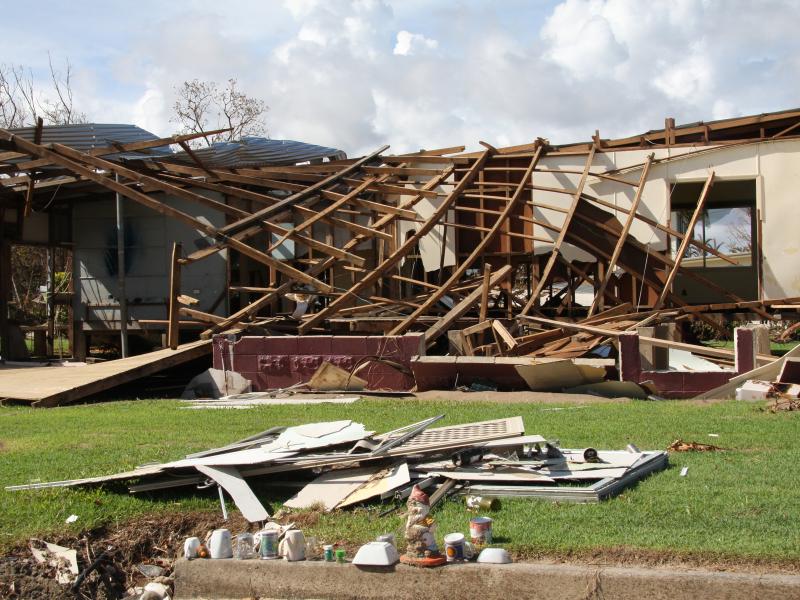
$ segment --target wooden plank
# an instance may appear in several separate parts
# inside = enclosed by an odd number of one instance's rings
[[[201,333],[204,339],[235,324],[240,322],[244,319],[255,314],[275,298],[289,291],[292,287],[293,282],[286,282],[273,291],[252,302],[229,317],[223,322]],[[372,234],[376,233],[396,220],[397,216],[391,213],[383,216],[374,223],[369,233],[360,234],[351,239],[343,246],[343,250],[352,250]],[[432,190],[439,186],[453,174],[453,166],[444,169],[439,175],[425,183],[420,191]],[[336,262],[332,257],[310,268],[310,273],[316,276],[333,266]],[[403,209],[410,209],[424,197],[420,194],[401,204]]]
[[[735,358],[735,353],[732,351],[663,339],[639,336],[640,342],[659,347],[670,348],[685,350],[698,355],[729,359]],[[533,316],[521,315],[516,318],[534,321],[563,329],[571,329],[605,337],[617,338],[627,333],[623,330],[617,330],[576,323],[571,323]],[[761,361],[772,361],[775,357],[758,355],[757,359]]]
[[[222,322],[224,318],[219,316],[186,307],[180,307],[179,312],[180,314],[191,317],[201,322],[214,324]],[[168,322],[172,325],[172,319]]]
[[[423,314],[443,296],[447,293],[450,287],[455,284],[495,238],[520,201],[526,184],[544,152],[544,146],[540,145],[525,171],[519,184],[505,206],[503,212],[496,220],[490,229],[466,259],[462,260],[458,266],[454,268],[452,273],[446,282],[436,291],[416,310],[403,321],[391,330],[389,335],[400,335],[409,328],[417,318]]]
[[[314,223],[320,220],[324,217],[334,212],[340,207],[350,202],[369,187],[375,180],[374,178],[369,178],[352,190],[330,205],[321,210],[298,225],[294,226],[291,230],[287,230],[281,237],[268,248],[267,252],[272,252],[276,249],[292,235],[302,230],[312,227]],[[363,258],[361,263],[363,265]]]
[[[383,274],[395,265],[415,248],[420,239],[438,224],[464,189],[468,186],[483,168],[486,162],[493,153],[492,149],[487,149],[458,183],[432,214],[429,220],[425,223],[410,236],[388,257],[371,273],[365,277],[327,307],[314,315],[299,327],[301,335],[333,313],[339,308],[346,306],[355,301],[364,289],[372,285],[381,278]]]
[[[498,343],[502,341],[508,351],[513,351],[518,345],[517,341],[499,320],[492,320],[492,329],[498,339]]]
[[[483,322],[487,320],[489,294],[490,290],[491,264],[487,263],[484,265],[483,280],[481,291],[481,302],[479,316],[479,322]]]
[[[28,184],[24,206],[24,211],[23,215],[26,219],[31,215],[35,185],[35,180],[34,173],[31,172]],[[40,144],[42,135],[43,125],[43,118],[38,116],[34,136],[34,144]]]
[[[209,341],[203,340],[179,346],[177,350],[165,349],[121,359],[79,367],[37,367],[18,369],[3,369],[0,378],[0,397],[14,400],[30,402],[36,407],[48,407],[66,404],[79,400],[88,396],[195,359],[210,354],[212,345]]]
[[[457,304],[446,314],[440,318],[425,331],[425,343],[429,346],[433,344],[452,324],[472,307],[480,298],[482,294],[482,288],[478,287]],[[503,265],[491,275],[490,284],[493,287],[508,278],[514,269],[509,265]]]
[[[696,207],[688,224],[684,235],[674,260],[674,264],[668,275],[658,299],[653,308],[657,310],[662,307],[666,298],[668,293],[670,293],[672,284],[677,274],[688,246],[697,220],[702,215],[706,200],[714,183],[715,173],[712,171],[709,175],[699,197]]]
[[[226,321],[205,331],[202,335],[204,339],[235,324],[252,315],[271,302],[275,298],[289,291],[292,286],[292,282],[286,282],[272,292],[266,294],[259,299],[244,307],[226,319]],[[435,189],[452,175],[453,166],[444,169],[439,175],[425,183],[421,191]],[[386,214],[374,223],[370,233],[377,232],[395,221],[397,217],[392,214]],[[343,246],[344,251],[353,249],[370,236],[369,234],[358,234]],[[329,258],[309,270],[315,276],[332,267],[334,263],[333,259]],[[411,208],[422,199],[423,195],[418,195],[403,203],[402,207],[406,209]]]
[[[277,214],[290,207],[297,202],[330,185],[335,183],[347,175],[358,170],[365,164],[374,159],[390,146],[384,146],[335,173],[272,205],[254,213],[250,216],[223,227],[221,231],[226,234],[235,233],[271,216]]]
[[[167,345],[173,350],[177,349],[179,342],[179,308],[178,296],[180,295],[181,281],[181,265],[179,261],[182,253],[182,244],[174,241],[172,250],[169,287],[168,317],[169,323],[167,337]]]
[[[587,316],[591,317],[594,313],[602,299],[607,287],[616,267],[616,264],[626,240],[638,209],[646,182],[648,173],[654,157],[652,152],[646,160],[632,204],[629,210],[628,215],[619,238],[614,248],[610,261],[606,267],[605,276],[601,282],[590,307]]]
[[[521,314],[525,315],[533,308],[537,301],[548,280],[556,261],[556,256],[560,253],[560,249],[565,239],[571,221],[580,200],[594,158],[595,148],[591,147],[578,185],[573,195],[573,200],[569,210],[565,217],[564,222],[554,243],[552,251],[543,271],[531,296],[521,311]]]

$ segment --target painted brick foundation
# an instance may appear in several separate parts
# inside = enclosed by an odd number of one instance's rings
[[[619,339],[620,367],[620,380],[640,383],[652,380],[661,395],[667,398],[690,398],[727,383],[731,377],[747,372],[755,368],[755,337],[753,329],[737,328],[735,332],[735,371],[726,370],[720,371],[651,371],[642,369],[641,354],[639,346],[639,335],[633,332],[622,334]]]
[[[213,343],[213,368],[236,371],[252,382],[254,392],[282,388],[308,381],[324,360],[349,371],[361,361],[376,357],[381,357],[401,364],[410,372],[411,357],[426,354],[422,334],[409,334],[401,336],[246,336],[239,338],[222,335],[215,336]],[[410,390],[414,385],[413,377],[404,374],[390,366],[373,360],[357,374],[368,382],[368,389],[402,391]]]

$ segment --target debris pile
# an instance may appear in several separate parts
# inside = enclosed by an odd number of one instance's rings
[[[512,496],[536,497],[563,501],[596,502],[617,494],[622,488],[667,465],[667,453],[662,451],[643,452],[631,446],[622,451],[560,448],[559,443],[537,435],[525,435],[522,417],[516,417],[434,428],[430,427],[445,415],[439,415],[381,434],[369,431],[361,424],[345,420],[272,428],[226,446],[188,455],[185,459],[159,464],[152,464],[117,474],[76,480],[9,486],[8,491],[127,482],[132,493],[191,486],[217,485],[224,513],[226,509],[224,490],[249,522],[269,521],[270,515],[247,482],[257,480],[259,488],[292,486],[301,488],[284,502],[285,509],[302,509],[320,506],[327,511],[352,507],[378,500],[389,503],[407,500],[415,488],[429,494],[432,507],[451,494],[494,498]]]

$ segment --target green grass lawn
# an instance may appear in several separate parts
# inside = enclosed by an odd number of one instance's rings
[[[771,354],[777,356],[782,356],[800,343],[800,341],[777,342],[771,341],[770,346]],[[734,350],[734,344],[733,340],[710,340],[702,343],[710,347],[730,350]]]
[[[383,431],[443,412],[447,415],[440,425],[522,415],[528,432],[561,439],[562,446],[620,449],[631,441],[643,449],[663,449],[676,438],[716,444],[730,451],[671,454],[671,467],[609,501],[596,505],[555,504],[527,499],[504,500],[500,511],[494,513],[496,539],[514,552],[543,555],[617,548],[663,551],[675,556],[690,555],[785,562],[800,558],[800,524],[796,516],[800,506],[798,413],[771,414],[760,405],[733,402],[702,404],[685,401],[601,403],[586,405],[519,404],[369,400],[349,405],[278,406],[250,410],[208,411],[181,410],[175,401],[119,402],[50,409],[0,408],[0,480],[4,485],[73,478],[112,473],[151,461],[163,461],[238,439],[273,426],[346,418],[363,422],[368,428]],[[129,495],[125,488],[0,492],[0,550],[31,536],[56,531],[78,531],[154,512],[196,509],[219,510],[215,492],[191,489],[169,495]],[[376,517],[385,506],[371,508],[322,516],[306,533],[331,541],[363,542],[386,531],[402,532],[402,516]],[[436,510],[440,537],[451,531],[467,531],[468,515],[462,501],[451,500]],[[289,493],[257,489],[276,510]],[[64,519],[74,512],[80,519],[68,526]],[[678,476],[683,466],[689,467],[687,477]]]

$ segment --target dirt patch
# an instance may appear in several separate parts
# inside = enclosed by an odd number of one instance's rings
[[[112,555],[113,569],[119,573],[120,584],[126,589],[146,584],[149,580],[136,569],[136,565],[142,563],[160,566],[165,570],[163,577],[170,578],[175,560],[180,554],[185,537],[196,536],[203,539],[210,530],[224,526],[237,533],[255,528],[235,512],[225,522],[219,513],[198,511],[194,512],[157,515],[138,518],[117,526],[111,525],[95,529],[80,535],[55,535],[47,537],[47,541],[77,550],[80,570],[88,566],[87,547],[91,549],[92,560],[109,547],[115,548]],[[96,574],[91,575],[81,587],[82,595],[77,596],[69,591],[69,586],[62,586],[55,582],[53,574],[49,568],[34,562],[27,544],[21,544],[12,549],[0,562],[0,599],[45,599],[106,598],[105,592]]]
[[[432,390],[428,391],[415,393],[415,398],[421,400],[455,401],[472,402],[487,402],[505,404],[524,403],[529,404],[533,403],[550,404],[576,404],[580,405],[589,404],[620,403],[632,402],[628,398],[606,398],[585,394],[523,391],[515,392],[466,392],[454,390]]]

